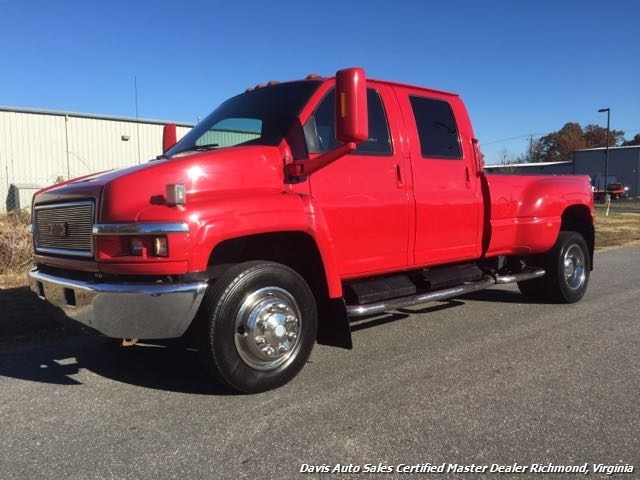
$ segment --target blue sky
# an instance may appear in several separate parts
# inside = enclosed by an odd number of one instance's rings
[[[369,76],[427,86],[460,93],[466,103],[488,162],[495,160],[502,149],[518,155],[526,149],[529,134],[540,136],[560,128],[568,121],[606,125],[606,116],[596,110],[610,106],[612,128],[625,131],[627,139],[640,132],[640,0],[472,1],[349,1],[345,0],[245,1],[82,1],[0,0],[0,105],[135,117],[134,76],[138,86],[138,111],[141,118],[196,122],[223,100],[255,84],[272,80],[292,80],[313,73],[328,75],[347,66],[364,66]]]

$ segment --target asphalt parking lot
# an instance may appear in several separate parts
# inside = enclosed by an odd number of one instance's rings
[[[139,346],[123,350],[104,338],[80,336],[26,345],[0,346],[0,478],[50,479],[279,478],[360,478],[366,474],[300,473],[307,466],[390,465],[395,469],[399,464],[519,465],[634,465],[635,473],[609,476],[591,473],[588,478],[639,478],[640,450],[640,245],[598,253],[588,295],[577,305],[528,304],[512,285],[496,288],[458,299],[377,317],[355,327],[352,352],[317,345],[306,368],[292,383],[278,390],[257,395],[230,395],[210,382],[199,365],[195,353],[178,347]],[[565,478],[561,475],[523,473],[517,475],[400,473],[395,471],[365,475],[381,478]]]

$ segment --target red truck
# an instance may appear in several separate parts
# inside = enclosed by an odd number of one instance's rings
[[[240,392],[258,392],[284,385],[302,369],[315,342],[351,349],[350,319],[457,296],[499,284],[517,282],[523,295],[544,301],[572,303],[581,299],[587,288],[594,252],[594,221],[593,198],[588,177],[493,176],[485,174],[477,141],[463,101],[452,93],[366,78],[363,69],[350,67],[329,78],[310,76],[303,80],[256,87],[226,101],[176,144],[175,127],[165,126],[163,155],[145,164],[77,179],[39,191],[34,197],[32,225],[36,266],[29,274],[32,291],[60,308],[71,318],[107,336],[126,339],[163,339],[187,335],[196,340],[202,362],[216,380]]]
[[[613,182],[607,184],[606,188],[606,192],[602,189],[593,189],[594,200],[600,200],[605,193],[609,194],[610,198],[614,199],[627,198],[628,196],[629,187],[624,186],[622,182]]]
[[[627,197],[629,188],[624,186],[622,182],[615,182],[607,184],[607,191],[613,199],[625,198]]]

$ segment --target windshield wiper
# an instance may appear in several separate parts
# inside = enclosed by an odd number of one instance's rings
[[[174,155],[176,154],[185,152],[190,151],[206,151],[218,148],[220,144],[214,143],[210,143],[212,144],[194,145],[192,146],[178,151],[174,153]]]

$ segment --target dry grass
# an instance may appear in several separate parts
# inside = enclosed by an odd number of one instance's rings
[[[24,273],[32,261],[31,238],[29,231],[30,217],[28,213],[22,212],[18,212],[0,216],[0,288],[4,287],[5,282],[8,285],[14,285],[18,275],[24,277]]]
[[[601,250],[633,243],[640,241],[640,213],[622,213],[610,212],[608,217],[604,215],[604,211],[598,211],[596,219],[596,250]]]

